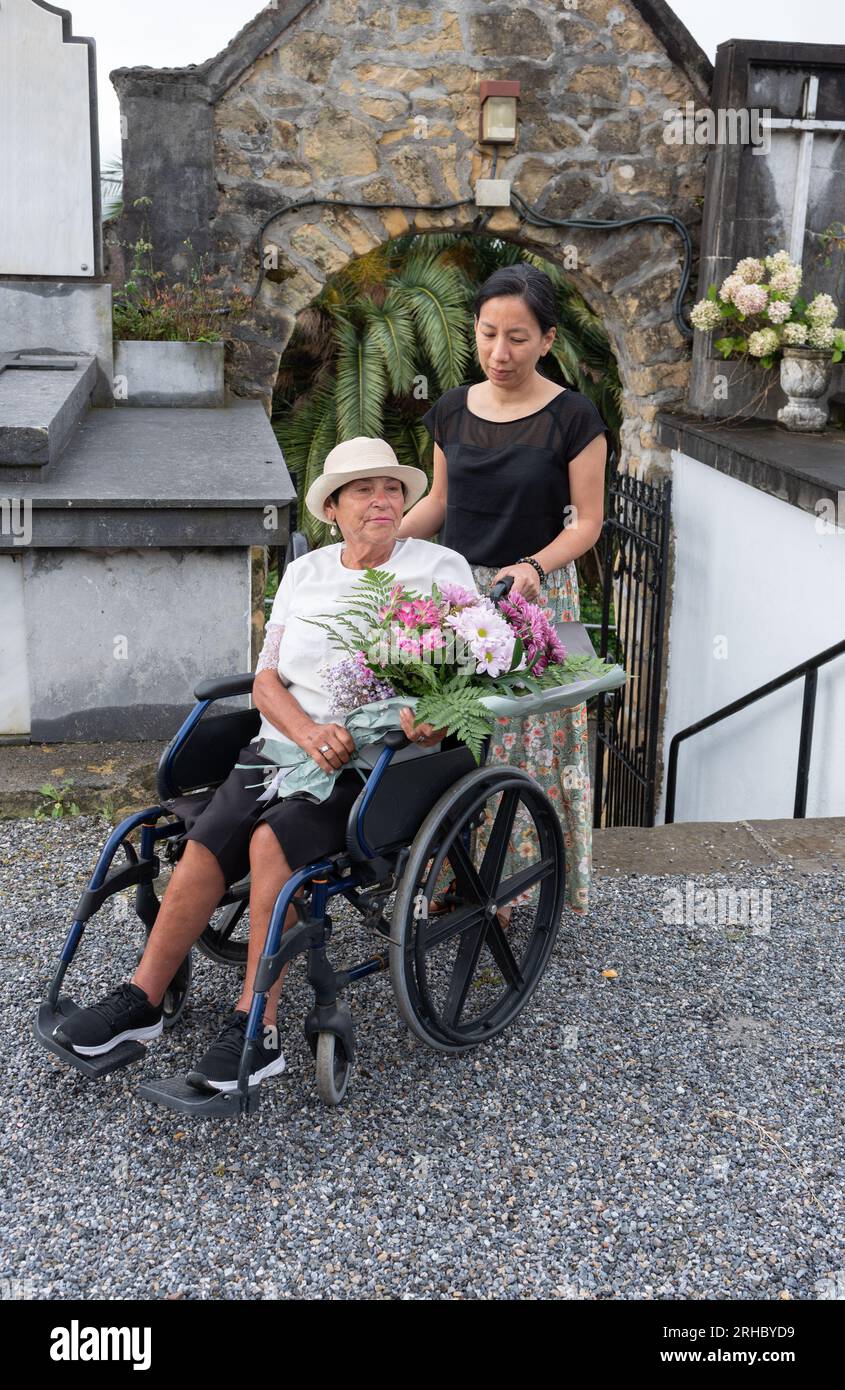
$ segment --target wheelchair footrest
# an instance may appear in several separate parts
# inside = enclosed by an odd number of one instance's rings
[[[174,1077],[142,1083],[137,1090],[138,1096],[179,1113],[202,1116],[236,1116],[241,1113],[241,1098],[237,1092],[219,1092],[212,1090],[201,1090],[189,1084],[184,1077]],[[259,1086],[252,1086],[248,1091],[245,1113],[251,1114],[259,1108]]]
[[[54,1029],[74,1012],[78,1006],[67,996],[61,996],[54,1010],[47,1000],[41,1003],[34,1026],[35,1035],[39,1042],[63,1061],[90,1078],[99,1078],[139,1060],[146,1054],[146,1045],[136,1041],[126,1041],[100,1056],[86,1057],[75,1053],[54,1039],[52,1035]]]

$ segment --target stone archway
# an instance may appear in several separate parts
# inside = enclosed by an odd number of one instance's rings
[[[262,11],[220,55],[197,67],[177,70],[129,69],[113,73],[126,125],[124,239],[133,240],[133,198],[152,195],[151,237],[161,264],[175,273],[183,270],[186,236],[226,282],[251,291],[259,276],[256,232],[280,204],[315,198],[366,203],[368,208],[304,206],[279,213],[264,237],[275,249],[249,321],[240,326],[231,376],[234,391],[269,402],[277,368],[297,315],[342,266],[404,230],[471,230],[476,223],[475,182],[490,174],[491,154],[478,144],[478,83],[481,77],[520,79],[519,142],[501,152],[495,171],[547,216],[607,219],[671,212],[696,232],[704,188],[704,148],[665,143],[666,112],[709,99],[710,64],[663,0],[541,0],[523,8],[461,0],[393,7],[374,0],[289,0]],[[564,268],[608,328],[624,387],[623,467],[645,475],[663,462],[652,427],[657,410],[684,397],[689,375],[689,350],[671,315],[681,262],[679,242],[670,228],[645,225],[619,231],[572,231],[528,225],[512,207],[496,209],[484,227],[560,263],[563,245],[575,246]],[[428,210],[433,203],[460,203],[441,211]]]

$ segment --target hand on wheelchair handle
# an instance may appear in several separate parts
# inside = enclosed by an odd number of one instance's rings
[[[511,575],[505,575],[494,583],[491,588],[489,597],[495,602],[505,597],[509,592],[514,582],[514,577]]]
[[[495,602],[507,596],[512,587],[528,601],[533,603],[540,595],[540,584],[533,567],[524,563],[510,566],[507,572],[502,574],[495,580],[490,592],[490,596]]]
[[[442,741],[447,733],[446,729],[435,730],[430,723],[423,723],[414,728],[414,712],[407,706],[400,711],[400,717],[402,729],[409,741],[421,746],[431,747]]]

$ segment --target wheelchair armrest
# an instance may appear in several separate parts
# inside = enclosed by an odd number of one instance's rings
[[[245,694],[251,694],[255,678],[254,672],[234,675],[206,680],[195,687],[194,692],[195,698],[200,701],[210,701]]]

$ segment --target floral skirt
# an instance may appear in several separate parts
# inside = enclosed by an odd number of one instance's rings
[[[488,762],[523,768],[545,792],[559,812],[565,848],[566,900],[570,908],[581,915],[588,909],[592,851],[592,800],[589,761],[587,706],[583,704],[517,719],[497,718]],[[576,568],[573,562],[549,574],[536,602],[546,609],[552,622],[580,621],[580,603]],[[503,872],[504,878],[516,873],[534,853],[530,844],[520,845],[519,822],[515,824]],[[472,571],[480,593],[489,593],[497,569],[473,564]]]

